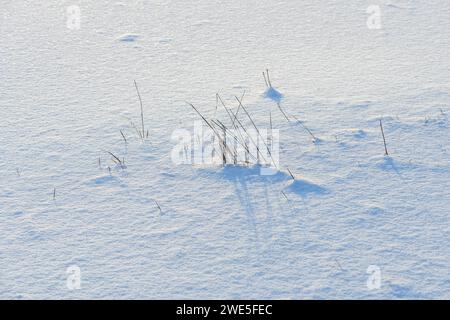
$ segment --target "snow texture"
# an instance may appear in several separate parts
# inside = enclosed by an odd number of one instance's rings
[[[446,0],[335,1],[291,0],[256,1],[182,0],[126,1],[77,1],[81,12],[80,29],[68,28],[65,15],[68,1],[5,1],[0,18],[0,298],[29,299],[129,298],[244,299],[359,299],[450,298],[450,134],[448,116],[450,112],[450,2]],[[193,122],[200,119],[186,102],[192,103],[209,118],[214,117],[216,92],[233,111],[244,91],[243,103],[259,127],[267,128],[271,114],[273,127],[280,130],[280,169],[275,175],[261,176],[258,167],[175,165],[169,156],[176,143],[170,138],[175,129],[193,130]],[[149,138],[142,142],[131,123],[140,129],[140,109],[133,81],[139,86]],[[375,2],[380,6],[381,29],[368,29],[366,9]],[[81,288],[73,291],[67,285],[68,267],[80,267]],[[370,290],[368,267],[377,265],[381,272],[380,288]],[[268,67],[274,89],[267,92],[262,73]],[[378,120],[382,119],[389,153],[386,157]],[[287,122],[276,103],[288,114],[300,120]],[[109,151],[125,162],[122,166],[112,161]],[[217,109],[217,118],[228,119],[223,109]],[[318,138],[313,142],[307,128]]]

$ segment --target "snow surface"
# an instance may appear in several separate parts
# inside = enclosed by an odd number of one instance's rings
[[[66,28],[66,10],[72,1],[9,1],[3,4],[0,16],[0,298],[97,298],[230,298],[298,299],[321,298],[450,298],[450,135],[448,117],[450,110],[450,1],[444,0],[297,1],[216,0],[188,1],[80,1],[76,1],[81,11],[80,30]],[[189,101],[208,117],[214,117],[215,94],[219,92],[230,107],[237,107],[234,95],[241,96],[245,90],[244,104],[259,126],[267,127],[271,112],[274,127],[280,130],[280,172],[272,176],[259,176],[257,168],[174,165],[169,155],[175,143],[170,137],[176,128],[191,129],[198,117],[185,101]],[[262,73],[269,67],[272,85],[282,94],[281,108],[295,116],[319,139],[314,142],[298,121],[287,122],[267,93]],[[133,80],[139,84],[150,139],[142,143],[129,122],[139,124],[140,111]],[[367,29],[368,7],[373,4],[381,6],[381,30]],[[66,268],[75,265],[81,269],[81,290],[68,290]],[[366,270],[373,264],[381,269],[381,288],[369,291]],[[382,118],[390,156],[385,157],[378,119]],[[115,167],[107,150],[125,159],[125,168]],[[294,183],[285,168],[297,176]],[[126,146],[119,130],[129,139]],[[217,117],[227,119],[219,108]]]

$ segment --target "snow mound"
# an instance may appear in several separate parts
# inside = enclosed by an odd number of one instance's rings
[[[274,101],[278,103],[282,101],[283,96],[279,91],[272,87],[271,87],[267,89],[264,94],[265,97]]]
[[[117,40],[123,42],[134,42],[140,37],[138,36],[140,35],[136,34],[126,33],[128,34],[124,34],[118,37]]]
[[[386,212],[385,211],[383,208],[377,206],[373,206],[373,207],[368,208],[367,212],[368,214],[373,216],[380,215]]]
[[[339,131],[339,135],[346,137],[358,139],[363,139],[367,137],[367,133],[365,130],[361,129],[349,128],[350,129],[346,129],[340,132]]]

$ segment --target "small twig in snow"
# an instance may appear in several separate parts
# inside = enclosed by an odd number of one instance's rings
[[[127,144],[127,140],[123,132],[122,131],[121,129],[120,132],[125,143],[126,144]]]
[[[380,121],[379,121],[382,134],[385,150],[385,156],[388,156],[389,155],[386,142],[385,136],[382,123],[382,122],[381,118]]]
[[[160,214],[162,214],[162,210],[160,206],[156,200],[153,200],[158,208],[160,212]]]

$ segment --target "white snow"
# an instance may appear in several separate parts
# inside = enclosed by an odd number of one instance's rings
[[[78,1],[81,14],[80,29],[67,28],[65,13],[70,3],[58,1],[26,1],[3,3],[0,28],[0,298],[38,299],[43,298],[195,298],[263,299],[356,298],[450,298],[450,135],[448,117],[450,110],[450,2],[446,0],[316,1],[311,0],[235,1],[204,0],[188,1]],[[244,93],[243,103],[260,128],[268,128],[271,113],[273,127],[280,130],[280,172],[263,177],[258,167],[175,165],[169,156],[176,143],[170,138],[175,129],[192,130],[198,117],[186,102],[194,104],[208,119],[215,116],[215,95],[218,91],[229,108],[237,109],[235,97]],[[130,123],[140,129],[140,109],[133,81],[139,85],[149,137],[143,143]],[[381,6],[381,29],[367,29],[367,8],[373,4]],[[81,272],[81,289],[68,290],[66,268],[77,265]],[[381,272],[381,288],[369,290],[367,269],[377,265]],[[378,119],[382,119],[390,156],[385,156]],[[268,92],[261,73],[268,67],[274,92]],[[275,103],[300,121],[287,122]],[[123,166],[115,165],[108,151],[126,162]],[[216,115],[222,121],[230,120],[220,106]],[[313,142],[305,127],[318,139]],[[120,129],[128,139],[125,145]]]

